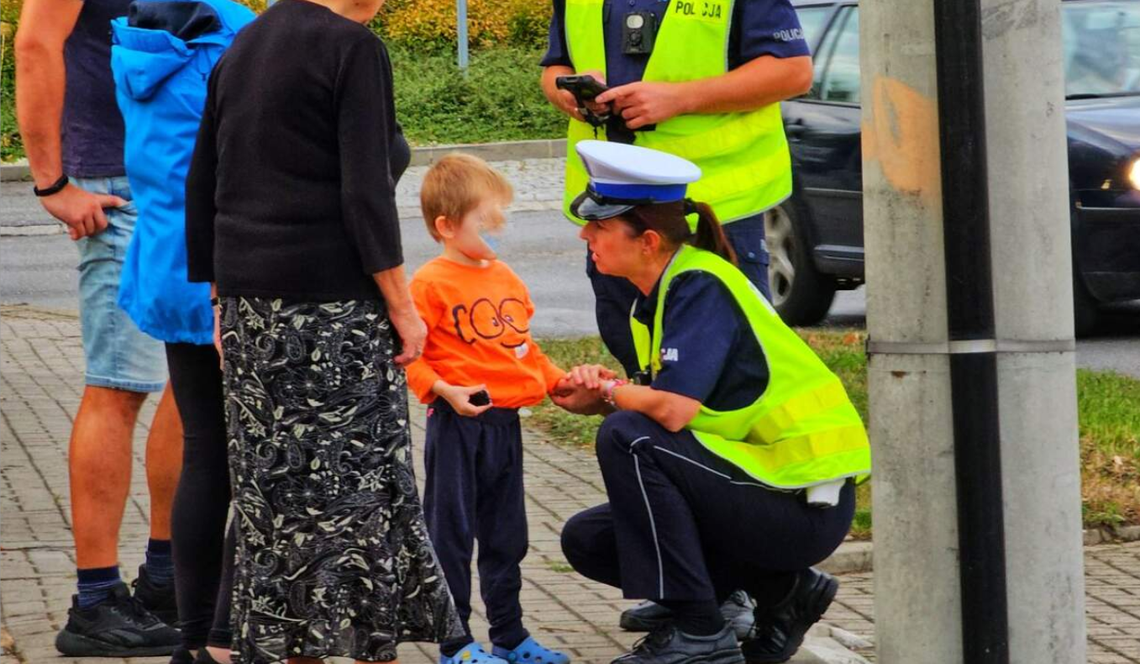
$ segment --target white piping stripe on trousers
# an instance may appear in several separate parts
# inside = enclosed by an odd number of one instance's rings
[[[730,484],[745,486],[751,486],[773,491],[782,491],[780,489],[760,483],[752,482],[745,482],[732,480],[730,476],[700,463],[694,460],[672,451],[655,445],[654,449],[673,456],[677,458],[692,464],[713,474],[728,480]]]
[[[640,471],[639,461],[637,456],[633,451],[634,446],[640,442],[649,439],[649,436],[643,436],[629,443],[629,452],[633,458],[641,492],[644,500],[648,515],[655,547],[659,571],[659,598],[665,598],[663,575],[663,562],[654,519],[651,507]]]

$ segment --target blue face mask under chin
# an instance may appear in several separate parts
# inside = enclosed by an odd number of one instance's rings
[[[479,234],[481,239],[486,243],[491,250],[497,253],[500,245],[500,240],[494,235],[485,231],[481,231]]]

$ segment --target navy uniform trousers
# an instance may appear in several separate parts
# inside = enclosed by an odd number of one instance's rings
[[[851,482],[842,490],[840,504],[830,508],[808,507],[802,493],[771,490],[703,447],[688,430],[673,434],[639,412],[620,411],[608,416],[598,431],[596,451],[610,502],[577,514],[568,521],[562,532],[562,550],[575,570],[589,578],[622,589],[626,599],[686,601],[723,600],[736,589],[746,589],[762,607],[777,604],[792,588],[796,572],[822,561],[839,546],[849,529],[854,511],[854,488]]]
[[[471,612],[471,565],[474,540],[479,542],[478,564],[482,596],[490,625],[490,639],[493,644],[512,648],[529,636],[522,624],[520,564],[527,552],[528,540],[524,493],[521,428],[517,410],[493,408],[476,417],[459,416],[444,399],[438,399],[430,405],[426,428],[424,509],[428,531],[467,635],[463,645],[472,640],[468,623]]]
[[[632,376],[639,368],[630,328],[630,310],[640,291],[628,279],[603,274],[598,272],[588,249],[586,270],[595,295],[595,312],[600,335],[609,352],[619,361],[628,375]],[[768,273],[769,256],[765,243],[764,213],[731,222],[723,227],[727,237],[737,255],[739,268],[767,299],[771,300]]]

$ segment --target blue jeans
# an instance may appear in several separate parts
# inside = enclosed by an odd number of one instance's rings
[[[159,392],[164,388],[167,377],[164,343],[143,334],[117,303],[122,266],[138,214],[133,202],[123,207],[104,209],[109,224],[103,232],[76,241],[79,254],[79,300],[83,347],[86,361],[85,381],[87,385],[139,392]],[[115,195],[130,201],[131,195],[127,177],[122,176],[110,178],[72,178],[73,183],[90,193]]]
[[[596,268],[588,249],[586,271],[595,295],[595,312],[600,335],[607,349],[621,364],[629,376],[640,370],[629,324],[631,308],[638,295],[638,289],[628,279],[602,274]],[[769,288],[768,271],[769,256],[765,242],[764,213],[731,222],[724,226],[725,233],[737,255],[739,268],[767,299],[771,299]]]

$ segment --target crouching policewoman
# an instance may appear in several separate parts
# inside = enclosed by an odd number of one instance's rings
[[[808,628],[819,620],[837,592],[838,581],[810,567],[833,553],[848,532],[854,512],[854,484],[870,475],[870,450],[865,430],[840,381],[776,313],[735,264],[735,257],[711,208],[685,198],[686,185],[700,178],[699,168],[684,159],[645,148],[585,140],[576,147],[591,177],[588,189],[574,201],[574,213],[589,223],[580,231],[600,272],[629,279],[640,291],[630,316],[642,373],[630,384],[599,365],[578,366],[555,397],[556,404],[578,414],[607,414],[597,434],[596,451],[610,502],[572,516],[562,532],[562,548],[570,564],[584,576],[621,589],[627,599],[651,599],[671,610],[674,619],[648,635],[615,662],[623,664],[762,663],[787,661],[798,649]],[[741,644],[719,611],[720,602],[740,587],[757,600],[753,632]],[[698,218],[694,233],[686,217]]]

